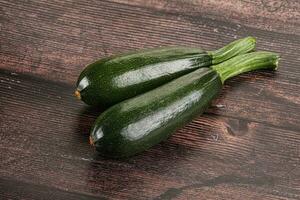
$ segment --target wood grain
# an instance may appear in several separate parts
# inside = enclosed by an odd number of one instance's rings
[[[299,93],[293,91],[299,91],[300,69],[297,64],[300,47],[300,38],[296,35],[272,33],[258,29],[254,29],[230,23],[226,23],[199,17],[195,19],[191,17],[179,18],[167,12],[149,10],[138,7],[133,7],[123,4],[105,1],[96,6],[91,4],[79,3],[75,5],[67,1],[60,4],[38,1],[17,6],[10,2],[2,2],[6,7],[3,20],[4,24],[2,44],[0,67],[24,73],[32,73],[53,80],[70,84],[74,84],[78,75],[85,64],[105,55],[138,48],[165,45],[175,45],[179,43],[191,46],[203,46],[206,50],[220,47],[235,38],[253,35],[258,38],[258,48],[278,52],[282,55],[279,71],[274,76],[264,73],[252,74],[250,78],[237,78],[227,84],[234,85],[234,92],[222,99],[221,104],[230,107],[224,111],[218,111],[218,113],[232,117],[241,112],[243,118],[249,118],[282,127],[296,128],[300,118],[297,108],[300,100]],[[278,101],[295,102],[288,107],[283,107],[279,105],[265,102],[266,95],[273,95]],[[255,102],[249,100],[249,96],[237,87],[245,81],[244,87],[251,91],[251,99],[255,98]],[[258,112],[253,112],[257,105],[261,108]],[[235,99],[239,101],[239,106],[236,106]],[[29,14],[29,10],[33,10],[35,14]],[[264,79],[263,76],[272,76],[268,79]],[[122,19],[126,18],[126,26]],[[27,15],[25,19],[20,16]],[[265,95],[257,95],[263,92]],[[250,117],[248,113],[255,115]],[[269,115],[271,109],[273,114]]]
[[[283,76],[299,80],[300,71],[296,64],[300,45],[293,44],[300,44],[300,36],[292,34],[279,34],[238,24],[214,20],[200,16],[176,15],[171,13],[157,10],[152,10],[106,1],[97,1],[92,4],[80,2],[73,4],[71,0],[63,3],[55,3],[47,1],[30,1],[25,4],[19,4],[15,2],[1,2],[2,12],[1,23],[3,27],[1,31],[1,42],[0,67],[21,72],[34,73],[48,79],[54,79],[60,82],[74,84],[78,75],[85,65],[94,60],[105,56],[135,49],[158,46],[178,45],[197,46],[209,50],[218,48],[235,39],[251,35],[255,36],[258,40],[258,49],[271,50],[282,54],[282,63],[288,63],[281,72]]]
[[[300,124],[300,47],[299,2],[295,0],[288,1],[270,0],[206,1],[156,0],[144,1],[140,0],[78,1],[8,1],[0,0],[0,150],[0,199],[262,199],[300,199]],[[88,107],[73,97],[74,84],[80,72],[86,64],[101,57],[131,50],[157,46],[180,45],[201,47],[208,50],[216,49],[235,39],[251,35],[258,39],[258,49],[275,51],[282,55],[278,72],[263,71],[245,74],[229,80],[219,96],[205,114],[197,118],[166,141],[133,158],[122,160],[113,160],[100,157],[88,143],[88,135],[90,127],[102,110]]]
[[[49,187],[36,184],[27,183],[5,178],[0,178],[0,187],[2,192],[0,194],[0,198],[3,199],[17,199],[30,200],[35,199],[54,200],[52,199],[61,200],[70,199],[87,200],[85,199],[95,200],[108,199],[100,196],[83,195],[85,194],[80,193],[63,191],[58,189],[53,188],[49,188]]]
[[[209,114],[197,118],[167,141],[153,148],[142,154],[127,160],[112,160],[99,157],[88,144],[88,132],[91,125],[101,110],[96,110],[86,107],[72,96],[73,88],[67,85],[51,82],[2,70],[0,79],[1,83],[0,92],[1,125],[0,130],[0,150],[7,153],[1,155],[0,176],[19,180],[31,184],[38,183],[43,186],[52,187],[56,190],[80,193],[88,195],[119,199],[176,198],[187,198],[196,199],[200,193],[203,197],[212,198],[219,196],[232,196],[236,198],[252,199],[267,196],[274,199],[288,198],[295,199],[300,198],[300,191],[296,186],[300,179],[299,162],[299,131],[287,130],[254,121]],[[24,188],[27,192],[31,190]],[[285,148],[288,143],[289,148]]]
[[[189,1],[179,0],[152,0],[148,1],[138,0],[111,0],[114,2],[122,3],[152,9],[173,13],[178,16],[185,15],[189,15],[194,17],[201,16],[212,19],[227,22],[228,20],[237,24],[242,24],[246,26],[256,28],[283,33],[291,33],[299,35],[300,33],[299,24],[300,14],[299,16],[300,3],[296,0],[229,0],[221,2],[217,0],[193,0]]]

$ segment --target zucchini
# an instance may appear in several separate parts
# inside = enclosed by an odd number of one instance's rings
[[[197,48],[178,47],[158,48],[120,55],[101,59],[87,66],[80,75],[77,82],[77,88],[75,92],[76,96],[87,104],[92,105],[98,105],[106,107],[150,90],[162,85],[171,80],[195,70],[199,68],[222,62],[239,54],[243,54],[253,50],[255,47],[255,40],[252,36],[243,39],[237,40],[218,50],[207,52]]]
[[[218,65],[215,65],[210,68],[201,68],[171,81],[157,88],[133,98],[126,100],[111,107],[99,116],[91,130],[90,137],[90,141],[102,155],[110,157],[126,157],[134,155],[141,152],[166,139],[177,129],[181,127],[205,110],[220,91],[225,80],[241,73],[258,69],[276,69],[278,64],[278,55],[273,53],[265,52],[255,52],[237,56]]]

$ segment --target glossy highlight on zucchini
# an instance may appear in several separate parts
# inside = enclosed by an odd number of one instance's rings
[[[111,107],[101,114],[97,119],[90,133],[90,141],[102,155],[116,158],[132,156],[145,150],[153,146],[166,139],[178,129],[190,121],[205,110],[220,91],[224,82],[229,78],[237,75],[241,73],[258,69],[277,69],[279,56],[275,53],[263,52],[255,52],[237,56],[221,64],[215,65],[210,68],[201,68],[171,81],[157,88],[133,98],[126,100]]]
[[[204,51],[198,48],[179,47],[157,48],[110,57],[101,59],[87,66],[80,75],[77,82],[77,87],[74,95],[89,105],[98,105],[106,107],[113,105],[124,100],[141,94],[197,69],[203,67],[207,67],[213,64],[220,63],[237,55],[243,54],[254,50],[256,41],[252,36],[235,41],[215,51]]]

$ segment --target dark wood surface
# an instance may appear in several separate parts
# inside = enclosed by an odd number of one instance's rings
[[[175,0],[137,0],[79,1],[0,1],[0,150],[0,199],[263,199],[300,199],[300,4],[298,0],[230,0],[213,1],[193,0],[189,1]],[[100,57],[135,49],[169,45],[183,45],[199,47],[209,50],[216,49],[231,41],[249,35],[255,36],[258,40],[257,49],[274,51],[281,54],[280,66],[277,72],[263,71],[245,74],[232,79],[226,83],[222,92],[205,114],[197,118],[166,141],[135,157],[121,160],[106,159],[98,155],[88,143],[88,134],[90,126],[101,111],[87,106],[73,97],[74,86],[78,75],[86,64]]]

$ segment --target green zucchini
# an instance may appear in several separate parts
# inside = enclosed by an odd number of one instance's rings
[[[225,80],[241,73],[258,69],[276,69],[278,65],[278,55],[273,53],[265,52],[255,52],[237,56],[218,65],[215,65],[210,68],[201,68],[171,81],[157,88],[133,98],[126,100],[111,107],[99,116],[91,130],[90,137],[90,141],[102,155],[110,157],[127,157],[141,152],[166,139],[177,129],[181,127],[206,109],[212,100],[220,91]]]
[[[237,40],[218,50],[207,52],[197,48],[178,47],[160,48],[147,50],[101,59],[87,66],[80,75],[77,82],[77,88],[75,92],[76,96],[87,104],[92,105],[109,106],[155,88],[171,80],[181,76],[199,68],[208,66],[222,62],[239,54],[243,54],[253,50],[255,47],[255,39],[251,36],[243,39]]]

